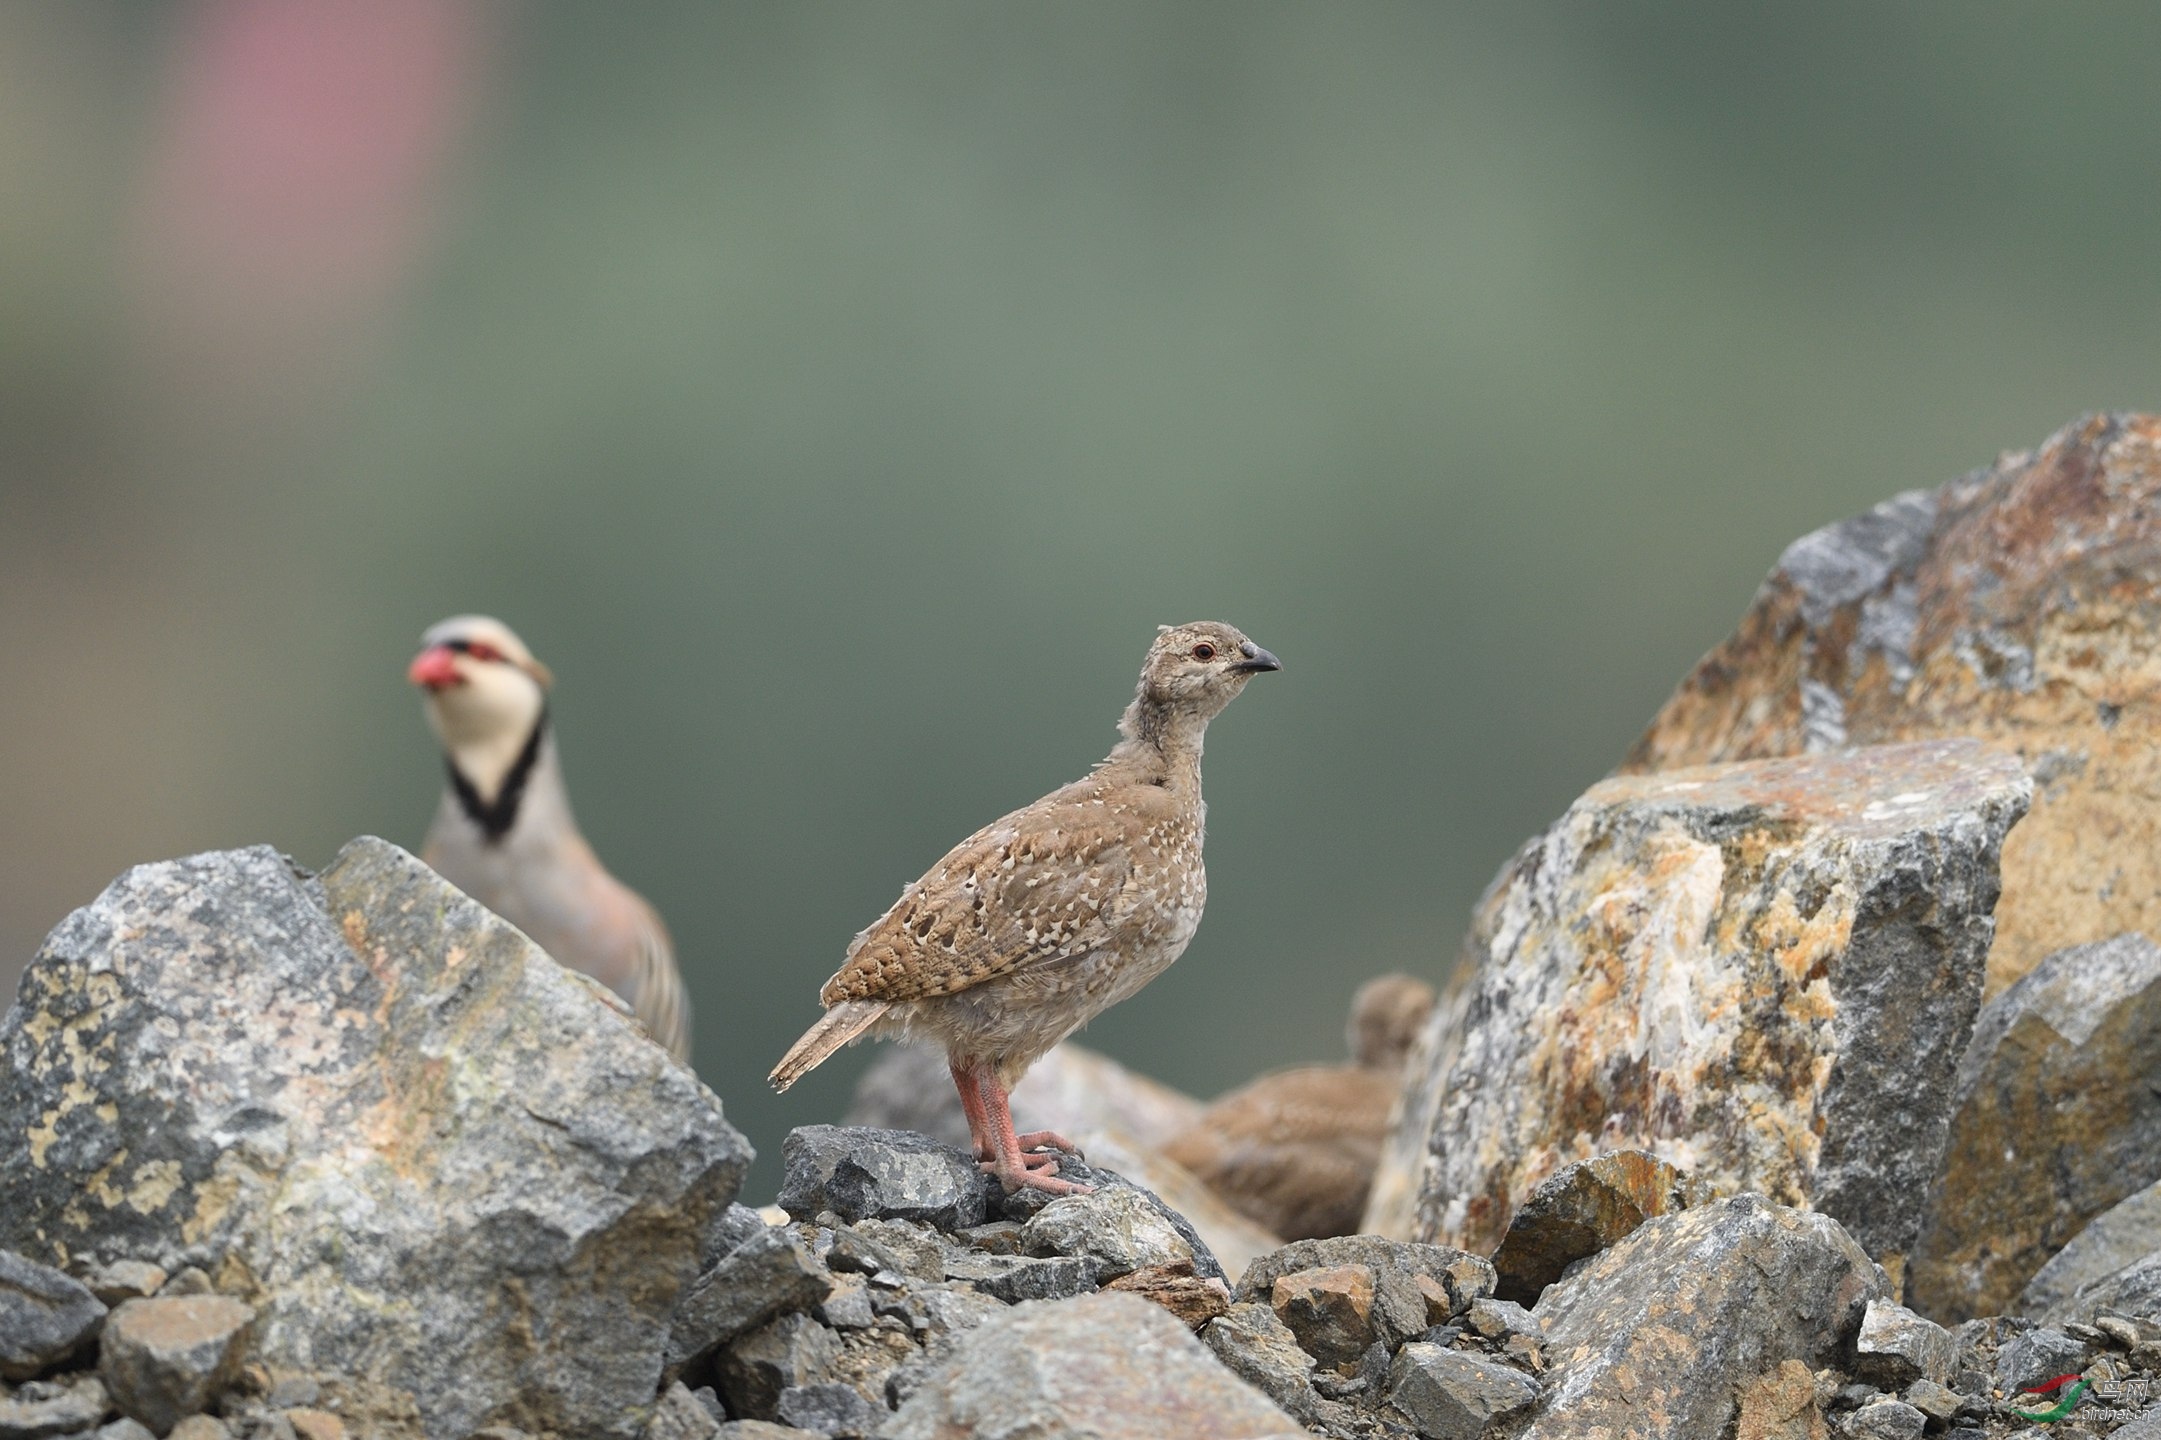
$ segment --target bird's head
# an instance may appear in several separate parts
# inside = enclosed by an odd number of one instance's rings
[[[1354,997],[1346,1036],[1353,1062],[1363,1068],[1387,1071],[1401,1070],[1437,1002],[1433,987],[1408,975],[1391,972],[1364,983]]]
[[[408,667],[408,680],[424,690],[427,719],[445,748],[468,774],[495,769],[493,762],[503,751],[515,756],[541,718],[552,677],[512,630],[490,617],[466,615],[443,620],[424,632],[421,650]]]
[[[1181,625],[1160,627],[1140,674],[1139,695],[1145,701],[1204,718],[1212,717],[1236,697],[1255,674],[1282,668],[1277,658],[1233,627],[1219,622],[1195,622]]]

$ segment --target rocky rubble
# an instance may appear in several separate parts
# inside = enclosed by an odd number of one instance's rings
[[[393,846],[356,840],[318,877],[261,848],[138,867],[53,931],[0,1030],[0,1439],[199,1440],[908,1440],[968,1436],[1501,1440],[1587,1436],[1725,1440],[2161,1440],[2161,951],[2152,942],[2152,691],[2161,421],[2096,420],[1931,495],[1910,495],[1793,546],[1736,639],[1697,670],[1632,758],[1510,863],[1479,910],[1465,974],[1424,1033],[1368,1219],[1395,1230],[1285,1244],[1222,1220],[1155,1151],[1194,1103],[1078,1049],[1046,1067],[1030,1123],[1086,1134],[1090,1155],[1062,1163],[1087,1195],[1004,1194],[929,1113],[909,1130],[808,1125],[789,1136],[778,1208],[737,1203],[749,1150],[707,1090],[645,1037],[608,992],[569,973]]]

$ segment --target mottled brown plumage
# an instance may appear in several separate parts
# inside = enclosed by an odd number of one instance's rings
[[[1200,1178],[1235,1210],[1289,1240],[1355,1233],[1359,1225],[1401,1081],[1404,1062],[1436,999],[1430,986],[1405,975],[1385,975],[1365,984],[1354,999],[1348,1034],[1353,1063],[1347,1066],[1305,1066],[1264,1075],[1212,1102],[1185,1130],[1164,1144],[1164,1155]]]
[[[1074,1188],[1055,1179],[1056,1157],[1022,1152],[1045,1145],[1072,1148],[1053,1134],[1013,1135],[1006,1093],[1032,1062],[1098,1013],[1140,989],[1178,957],[1199,924],[1206,893],[1200,763],[1206,726],[1258,672],[1280,668],[1276,659],[1229,625],[1204,622],[1162,629],[1147,656],[1135,698],[1120,721],[1121,740],[1091,774],[987,826],[953,849],[856,940],[819,997],[829,1010],[774,1069],[773,1083],[782,1090],[843,1045],[868,1034],[928,1039],[943,1045],[982,1161],[1010,1189],[1025,1185],[1057,1192]]]

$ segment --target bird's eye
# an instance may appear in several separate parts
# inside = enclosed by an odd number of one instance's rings
[[[484,642],[469,642],[465,651],[474,659],[486,662],[502,660],[504,655],[497,648]]]
[[[1216,648],[1211,644],[1205,642],[1195,646],[1191,652],[1192,658],[1199,661],[1206,662],[1216,657]]]

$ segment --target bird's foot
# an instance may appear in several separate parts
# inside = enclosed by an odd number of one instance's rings
[[[1057,1178],[1058,1156],[1046,1154],[1025,1154],[1018,1157],[1017,1164],[1011,1166],[990,1160],[979,1160],[979,1168],[998,1179],[1005,1192],[1011,1194],[1022,1189],[1033,1189],[1054,1195],[1084,1194],[1092,1193],[1092,1187],[1082,1183]]]
[[[1080,1145],[1057,1132],[1048,1130],[1023,1134],[1016,1137],[1022,1151],[1034,1151],[1049,1149],[1061,1152],[1077,1160],[1086,1159]]]

